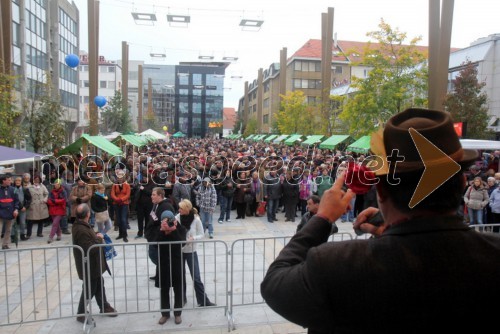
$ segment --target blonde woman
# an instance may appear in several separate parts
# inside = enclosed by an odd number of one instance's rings
[[[192,241],[201,240],[204,236],[204,231],[202,223],[197,211],[189,200],[185,199],[179,202],[179,213],[176,217],[176,220],[181,223],[181,225],[185,227],[187,231],[186,237],[187,243],[182,249],[184,261],[184,265],[187,262],[192,279],[193,279],[197,302],[199,307],[210,306],[216,306],[216,304],[210,301],[205,292],[204,285],[201,280],[198,259],[196,249],[197,244]],[[184,282],[184,301],[186,301],[186,282]]]

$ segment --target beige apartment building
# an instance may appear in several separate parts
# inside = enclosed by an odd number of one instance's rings
[[[244,95],[239,99],[238,113],[246,124],[252,118],[257,120],[257,132],[264,134],[273,132],[273,124],[275,120],[275,116],[279,110],[281,101],[280,95],[284,95],[288,92],[300,90],[304,92],[308,104],[321,103],[323,89],[330,91],[337,88],[349,86],[352,77],[366,78],[371,68],[360,64],[361,56],[368,43],[338,40],[334,39],[332,44],[331,81],[324,88],[322,84],[322,41],[318,39],[310,39],[300,48],[288,58],[285,49],[281,50],[280,62],[271,64],[267,70],[259,69],[257,79],[251,82],[245,82]],[[416,46],[420,51],[426,53],[428,48],[424,46]],[[377,48],[377,43],[370,43],[371,47]],[[287,71],[281,71],[283,67]]]

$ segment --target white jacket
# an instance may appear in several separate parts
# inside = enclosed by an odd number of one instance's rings
[[[190,237],[191,237],[195,240],[193,241],[201,240],[204,236],[204,231],[202,223],[200,218],[199,215],[195,215],[192,223],[189,230],[187,232],[186,236],[186,240],[188,241],[184,247],[182,249],[183,253],[191,253],[196,252],[196,248],[197,244],[196,242],[189,242]],[[175,218],[180,224],[180,214],[177,214]]]

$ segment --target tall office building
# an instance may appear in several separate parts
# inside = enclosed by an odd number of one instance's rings
[[[181,131],[191,137],[197,137],[201,138],[222,134],[224,78],[226,69],[229,63],[221,62],[181,62],[176,68],[175,86],[176,88],[176,104],[175,127],[176,131]],[[213,126],[215,124],[221,126]]]
[[[78,54],[79,44],[79,11],[75,4],[64,0],[12,0],[11,6],[12,48],[12,73],[20,79],[18,83],[17,101],[21,104],[24,100],[32,98],[36,87],[49,82],[53,85],[52,93],[59,98],[64,111],[61,121],[65,123],[67,132],[67,142],[72,142],[73,134],[78,121],[78,98],[79,94],[78,83],[78,72],[76,68],[71,68],[64,62],[67,54]],[[19,109],[23,110],[19,104]]]

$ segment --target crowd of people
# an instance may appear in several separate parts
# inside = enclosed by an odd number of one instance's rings
[[[181,323],[181,310],[186,301],[186,277],[183,268],[187,264],[193,281],[198,306],[214,306],[206,294],[200,274],[195,241],[207,236],[211,240],[217,232],[212,221],[216,207],[220,206],[219,224],[230,223],[234,209],[237,220],[252,216],[262,216],[262,220],[272,224],[278,221],[277,212],[285,212],[285,221],[297,223],[297,235],[301,234],[310,221],[316,226],[319,219],[328,220],[328,234],[337,233],[336,221],[353,222],[363,216],[364,209],[378,207],[380,191],[375,184],[351,184],[345,177],[356,166],[364,165],[366,155],[339,150],[324,150],[317,147],[289,146],[279,143],[252,142],[244,140],[178,138],[168,142],[160,141],[154,142],[145,147],[129,149],[125,157],[110,157],[105,154],[83,157],[79,155],[46,159],[40,167],[12,180],[8,175],[1,176],[0,217],[3,222],[2,249],[8,249],[10,240],[19,233],[21,241],[31,239],[33,225],[37,225],[37,237],[44,237],[44,227],[50,227],[47,243],[61,240],[63,234],[71,234],[68,223],[73,225],[73,243],[79,245],[86,239],[98,244],[104,242],[103,237],[111,228],[118,232],[116,239],[128,243],[131,213],[137,216],[137,239],[145,237],[149,243],[168,241],[176,242],[170,246],[150,244],[149,257],[156,266],[156,274],[151,278],[160,289],[162,315],[158,323],[163,324],[170,318],[170,287],[173,286],[175,324]],[[476,161],[469,171],[463,170],[468,180],[456,209],[457,216],[462,215],[468,224],[500,223],[500,195],[498,166],[499,152],[493,152]],[[106,268],[95,268],[91,283],[92,294],[89,298],[100,296],[98,302],[102,312],[116,315],[116,311],[105,301],[105,295],[94,292],[105,288],[102,276]],[[322,214],[323,198],[339,184],[347,204],[333,214]],[[270,290],[265,283],[263,292],[267,300],[274,300],[266,293]],[[500,232],[500,227],[494,227],[492,232]],[[101,255],[94,253],[96,263]],[[83,306],[79,305],[79,313],[83,313]],[[265,212],[258,210],[264,204]],[[76,320],[83,322],[84,318],[80,316]]]

